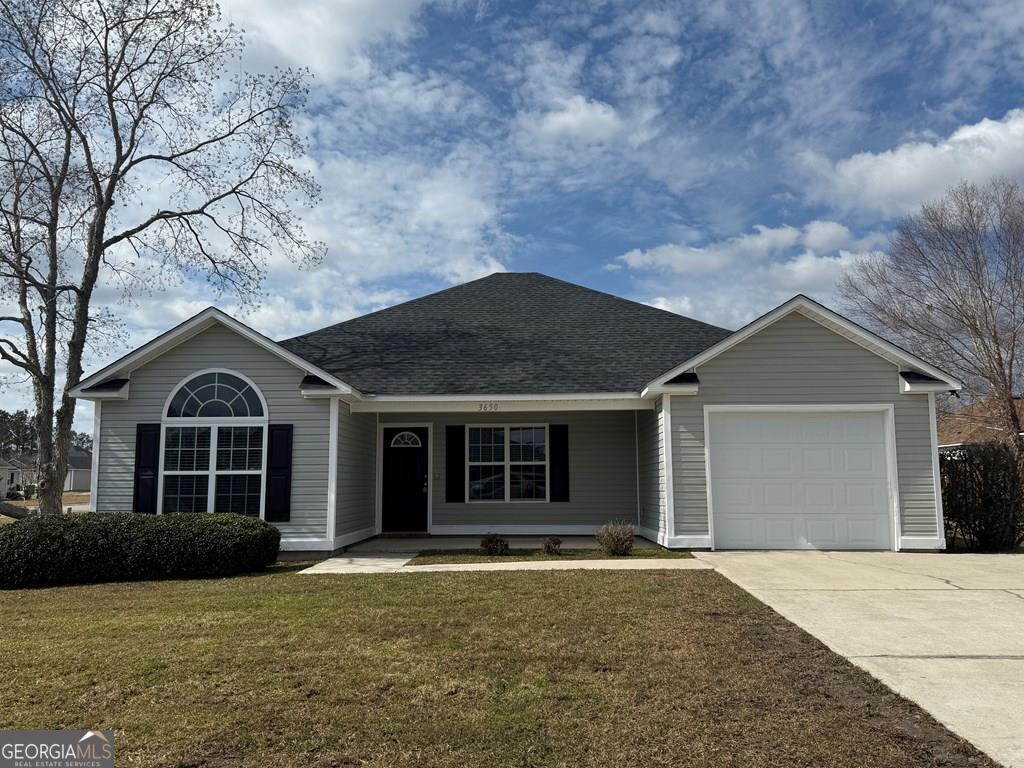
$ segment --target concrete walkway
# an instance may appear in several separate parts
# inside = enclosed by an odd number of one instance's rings
[[[1007,766],[1024,768],[1024,556],[893,553],[748,552],[698,553],[697,557],[705,562],[900,694],[916,702],[953,731]]]
[[[330,558],[299,572],[301,574],[403,573],[408,574],[442,572],[548,571],[565,570],[710,570],[713,566],[696,559],[674,558],[649,558],[578,560],[550,560],[468,563],[455,563],[414,566],[405,565],[413,558],[407,554],[381,555],[368,555],[345,556]]]

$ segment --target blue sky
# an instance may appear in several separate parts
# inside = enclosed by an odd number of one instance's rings
[[[964,178],[983,181],[995,174],[1024,177],[1024,3],[1014,0],[943,3],[752,0],[748,2],[536,2],[388,0],[227,0],[223,13],[248,31],[247,68],[305,65],[315,73],[310,109],[300,127],[311,137],[307,162],[324,186],[324,201],[304,216],[309,229],[330,248],[323,265],[304,273],[274,260],[262,305],[238,317],[274,338],[285,337],[502,269],[539,271],[734,328],[801,291],[832,304],[832,286],[843,269],[871,251],[884,250],[893,222]],[[129,344],[140,343],[213,302],[235,311],[201,284],[181,283],[160,294],[117,306],[128,322]],[[126,352],[128,346],[95,354],[96,366]],[[92,410],[85,405],[77,424],[89,429]]]

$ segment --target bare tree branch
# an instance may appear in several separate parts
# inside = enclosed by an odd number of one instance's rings
[[[1024,191],[1014,182],[1000,178],[983,187],[965,183],[951,189],[941,201],[923,206],[918,214],[901,221],[891,239],[888,256],[859,262],[840,280],[839,291],[846,305],[864,322],[893,337],[904,346],[934,360],[964,380],[969,396],[989,399],[999,412],[1006,434],[1024,460],[1024,436],[1015,400],[1021,393],[1021,353],[1024,342]]]
[[[217,291],[232,293],[244,303],[258,298],[270,253],[282,254],[303,266],[322,259],[324,244],[308,239],[292,206],[319,200],[319,188],[310,173],[298,167],[306,149],[293,127],[293,115],[305,105],[307,73],[285,69],[272,74],[228,76],[228,66],[244,48],[241,31],[222,23],[214,0],[0,0],[0,300],[9,334],[0,338],[0,357],[30,374],[34,390],[42,508],[49,513],[58,511],[76,402],[67,394],[81,380],[83,356],[91,335],[117,336],[116,314],[92,307],[98,285],[159,290],[158,277],[205,277]]]

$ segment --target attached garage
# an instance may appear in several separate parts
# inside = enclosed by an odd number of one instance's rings
[[[891,439],[891,408],[873,406],[792,407],[772,410],[739,406],[706,407],[707,456],[712,536],[716,549],[891,549],[893,544],[896,486]]]

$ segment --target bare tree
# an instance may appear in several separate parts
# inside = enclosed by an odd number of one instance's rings
[[[42,512],[58,513],[75,411],[69,390],[80,381],[85,347],[117,325],[117,316],[98,297],[166,285],[170,281],[205,277],[215,288],[249,302],[259,295],[269,254],[282,254],[299,264],[316,263],[325,247],[307,237],[292,207],[317,201],[320,189],[301,163],[305,149],[292,124],[306,97],[305,71],[276,70],[270,75],[234,74],[244,43],[240,30],[222,23],[214,0],[0,0],[0,358],[27,374],[33,385]]]
[[[858,263],[840,280],[840,295],[856,314],[909,349],[935,361],[962,379],[970,396],[987,398],[995,408],[1009,441],[1024,459],[1021,419],[1013,399],[1021,392],[1021,367],[1024,356],[1024,193],[1015,182],[999,178],[982,187],[964,183],[949,191],[941,201],[924,205],[919,213],[901,221],[891,239],[889,253]]]

